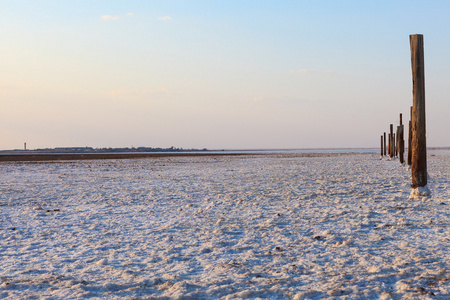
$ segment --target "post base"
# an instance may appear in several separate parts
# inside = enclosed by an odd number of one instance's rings
[[[425,187],[421,187],[413,188],[410,194],[410,199],[415,199],[413,200],[421,199],[425,197],[427,197],[431,195],[431,191],[429,189],[427,185],[423,186]]]

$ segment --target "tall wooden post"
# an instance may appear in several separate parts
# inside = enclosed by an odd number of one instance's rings
[[[412,130],[412,159],[411,163],[412,179],[412,188],[411,197],[415,198],[430,195],[430,192],[427,186],[427,170],[426,131],[425,108],[425,89],[424,66],[424,58],[423,35],[419,34],[414,35],[410,35],[411,63],[412,68],[413,90]]]
[[[411,166],[412,154],[411,144],[412,136],[412,105],[410,108],[410,117],[408,131],[408,152],[407,163],[410,167]]]
[[[385,131],[383,135],[384,139],[384,156],[386,156],[386,133]]]

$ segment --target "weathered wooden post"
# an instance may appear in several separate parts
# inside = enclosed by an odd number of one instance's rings
[[[381,139],[380,154],[380,159],[384,158],[383,157],[383,135],[381,135]]]
[[[412,152],[411,146],[412,134],[412,105],[410,108],[410,116],[408,132],[408,153],[407,162],[408,166],[411,166]]]
[[[392,137],[393,155],[394,159],[396,156],[396,145],[395,140],[396,136],[394,132],[392,136]]]
[[[388,154],[390,158],[391,156],[391,136],[389,132],[388,134]]]
[[[427,185],[426,131],[425,108],[425,89],[424,66],[424,59],[423,36],[420,34],[410,35],[411,62],[413,85],[412,133],[412,143],[411,141],[412,155],[411,167],[412,175],[412,185],[411,198],[419,198],[430,195],[431,193]]]
[[[398,132],[399,150],[399,158],[400,164],[403,164],[404,162],[404,127],[402,121],[402,115],[400,112],[400,125],[398,128]]]
[[[394,158],[397,157],[397,146],[395,142],[395,132],[394,135],[392,137],[392,146],[394,146]]]
[[[394,154],[393,148],[394,150],[393,143],[393,124],[390,124],[390,128],[389,141],[389,150],[390,156],[391,158],[395,155]]]
[[[395,143],[396,141],[396,147],[395,151],[396,157],[399,157],[399,126],[397,126],[396,131],[396,138]]]
[[[386,156],[386,133],[385,131],[383,135],[384,137],[384,156]]]

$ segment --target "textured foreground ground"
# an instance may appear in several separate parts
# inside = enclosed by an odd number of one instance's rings
[[[320,299],[324,298],[385,299],[450,299],[450,192],[450,154],[445,152],[429,153],[429,186],[433,193],[430,199],[410,200],[410,172],[396,161],[379,160],[376,154],[360,154],[323,157],[310,157],[274,155],[231,157],[185,157],[153,159],[51,163],[0,163],[0,299],[76,299],[80,298],[135,299],[258,299]]]

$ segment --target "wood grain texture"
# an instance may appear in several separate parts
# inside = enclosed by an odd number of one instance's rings
[[[412,139],[411,143],[412,157],[411,163],[412,179],[412,187],[414,188],[427,186],[427,184],[426,131],[425,108],[425,91],[424,58],[423,35],[418,34],[414,35],[410,35],[411,61],[413,86],[413,98],[412,121]]]

